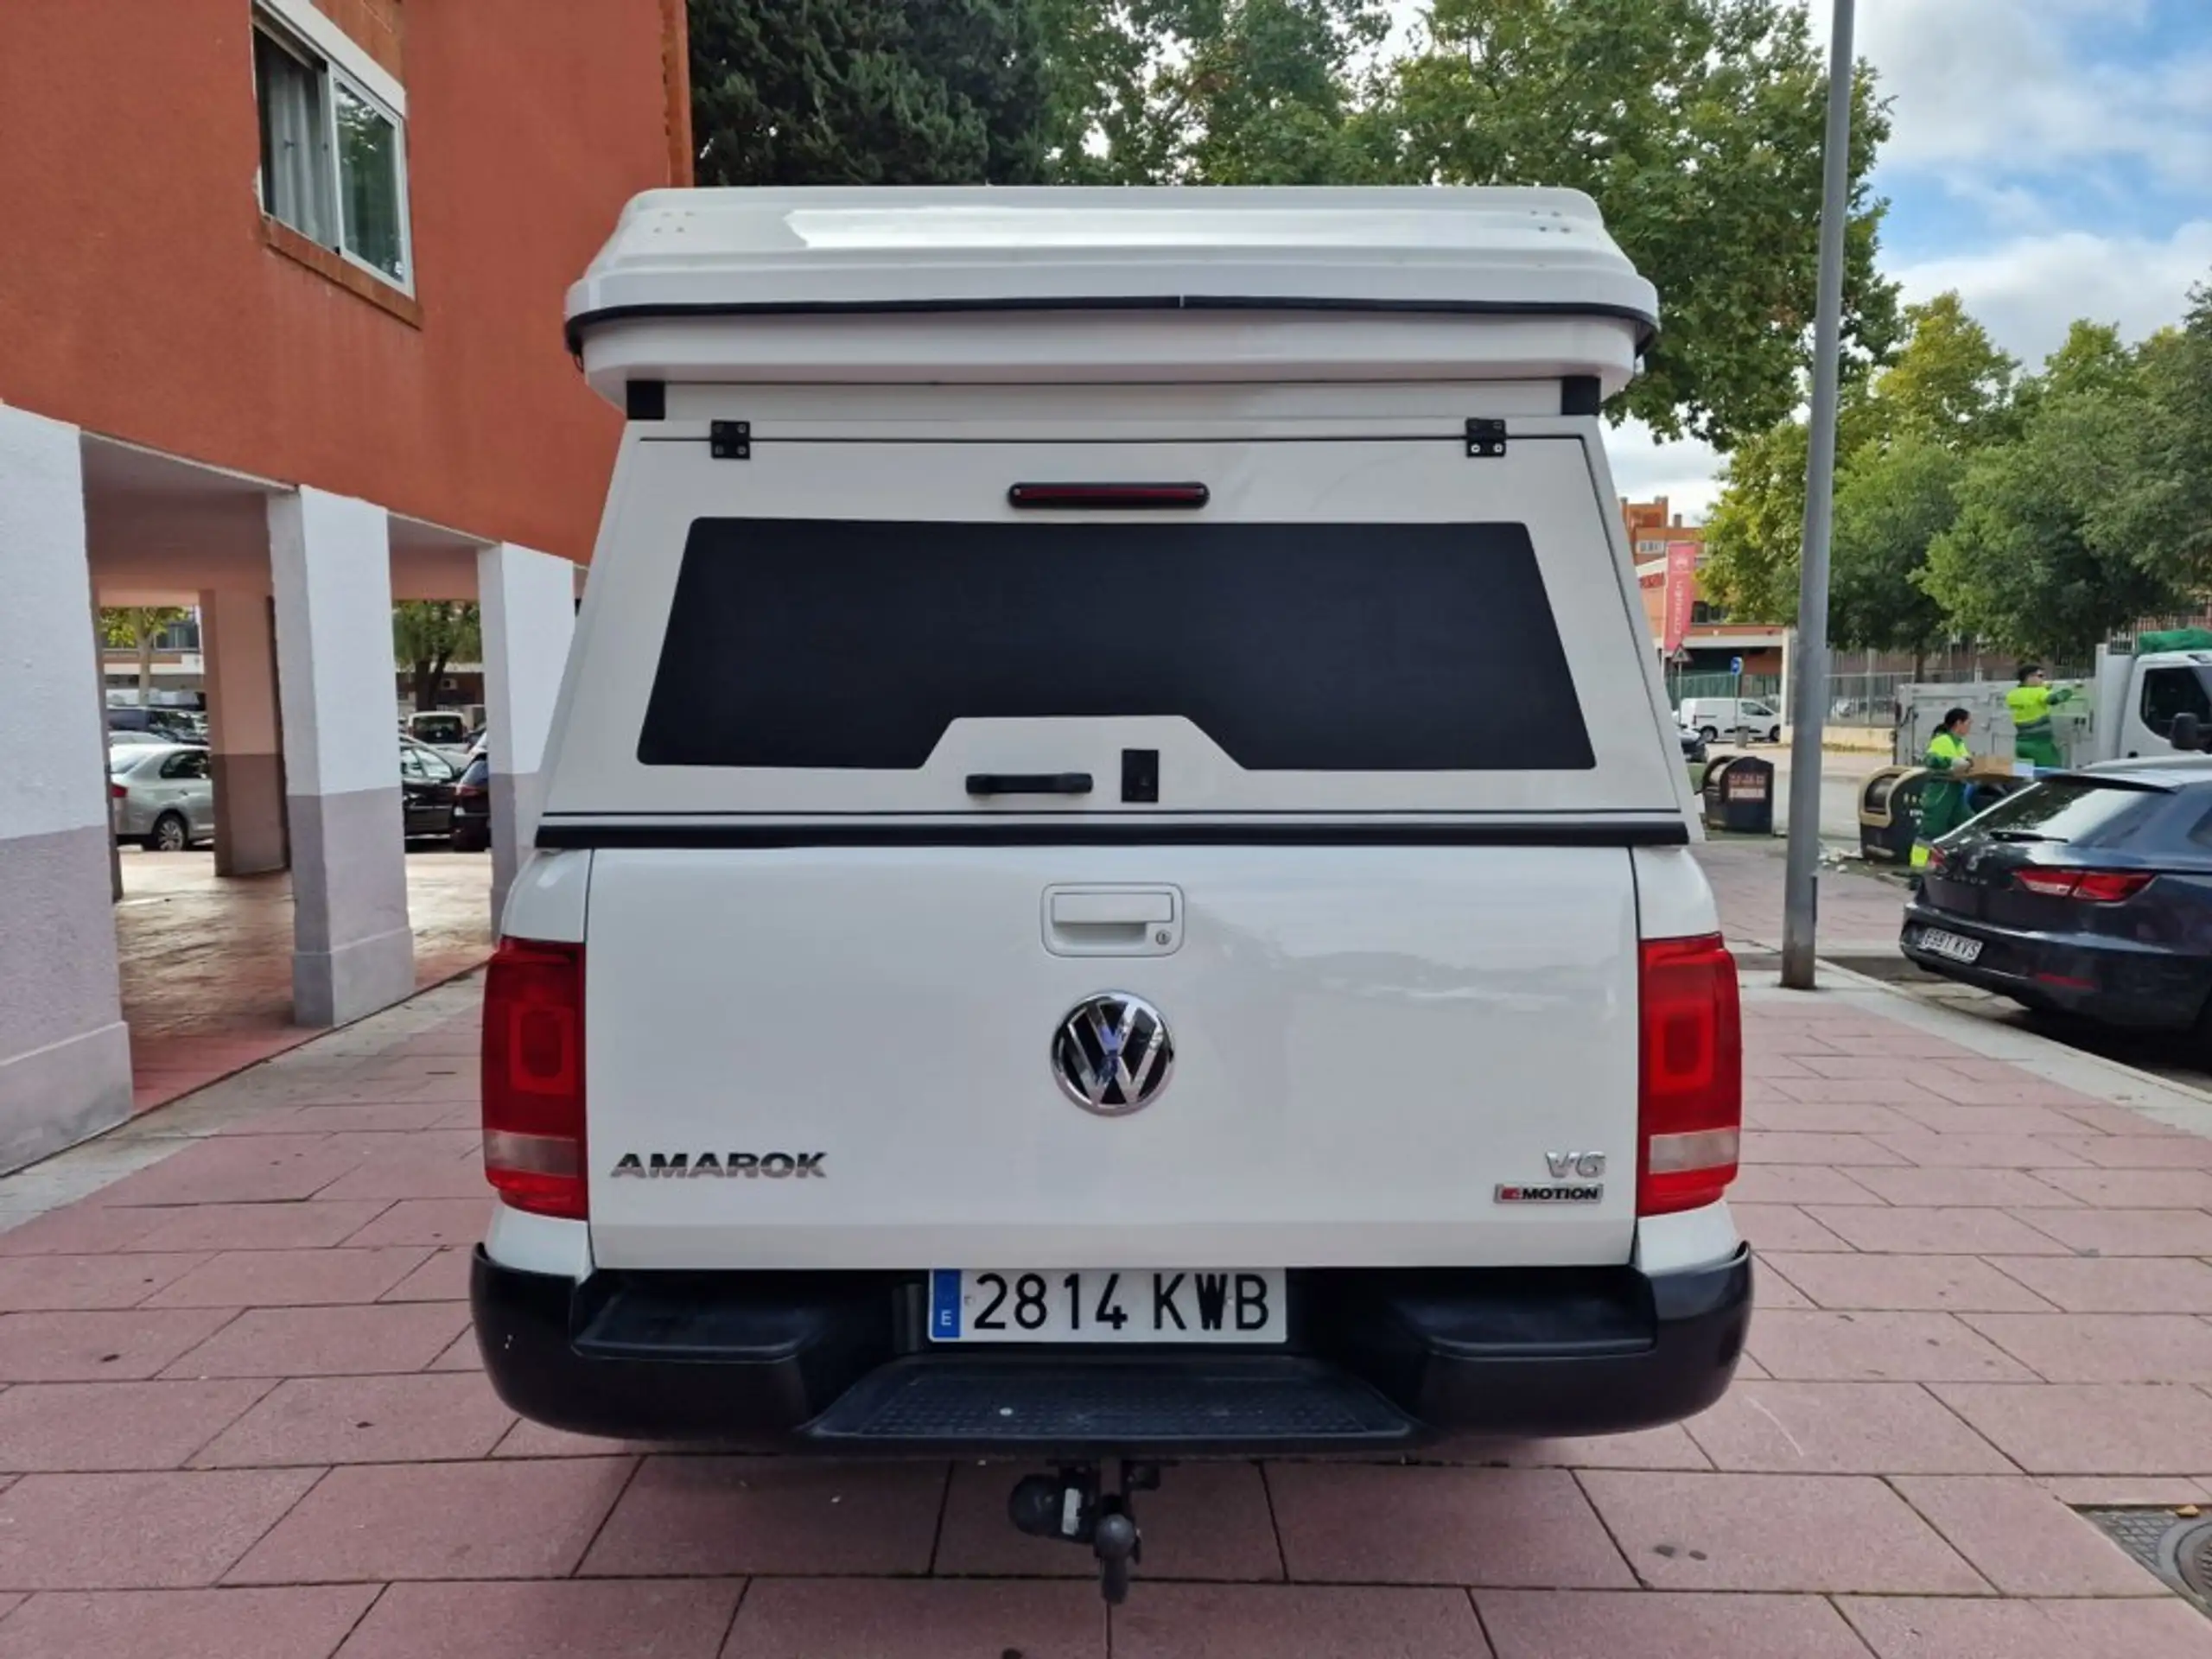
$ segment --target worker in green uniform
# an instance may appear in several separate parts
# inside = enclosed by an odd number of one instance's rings
[[[1930,844],[1969,817],[1967,783],[1961,775],[1972,758],[1966,740],[1971,727],[1971,715],[1966,709],[1955,707],[1948,710],[1929,741],[1923,763],[1929,774],[1921,792],[1919,827],[1911,853],[1911,867],[1916,869],[1927,866]]]
[[[2056,742],[2050,709],[2071,699],[2070,689],[2050,690],[2043,669],[2032,664],[2021,666],[2017,686],[2006,693],[2005,702],[2015,728],[2015,757],[2039,767],[2058,768],[2064,764]]]

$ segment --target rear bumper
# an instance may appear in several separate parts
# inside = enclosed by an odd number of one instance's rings
[[[2107,941],[2087,935],[2051,936],[1995,926],[1917,903],[1908,905],[1899,941],[1903,955],[1925,970],[2025,1002],[2116,1026],[2147,1029],[2184,1029],[2196,1022],[2212,993],[2212,963],[2125,941]],[[1927,950],[1914,941],[1924,926],[1982,941],[1981,957],[1969,965]]]
[[[1194,1456],[1389,1450],[1452,1432],[1541,1437],[1621,1432],[1680,1420],[1712,1405],[1732,1379],[1751,1319],[1751,1270],[1747,1248],[1723,1263],[1657,1276],[1624,1268],[1294,1274],[1292,1338],[1283,1349],[1128,1350],[932,1347],[924,1338],[921,1276],[878,1274],[606,1274],[583,1281],[518,1270],[476,1252],[470,1286],[475,1329],[487,1372],[502,1399],[529,1419],[575,1432],[626,1439],[702,1441],[753,1449],[880,1455]]]

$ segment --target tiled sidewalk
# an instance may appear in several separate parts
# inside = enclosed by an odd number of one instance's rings
[[[2212,1656],[2212,1624],[2121,1555],[2067,1504],[2212,1499],[2212,1142],[1953,1040],[1878,991],[1748,995],[1751,1135],[1738,1214],[1765,1261],[1749,1359],[1726,1402],[1688,1425],[1611,1440],[1440,1447],[1416,1465],[1242,1464],[1175,1469],[1145,1510],[1149,1556],[1131,1604],[1108,1621],[1079,1554],[1015,1535],[1002,1517],[1011,1471],[965,1465],[851,1465],[644,1452],[518,1425],[483,1384],[467,1326],[462,1263],[486,1210],[474,1158],[473,982],[462,982],[274,1061],[0,1187],[0,1223],[67,1198],[0,1240],[0,1659],[522,1659],[1104,1656],[1484,1656],[1510,1659],[2028,1659]]]

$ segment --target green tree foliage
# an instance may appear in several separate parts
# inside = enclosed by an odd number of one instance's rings
[[[2143,616],[2177,607],[2187,591],[2187,568],[2161,560],[2126,534],[2129,515],[2115,507],[2138,493],[2148,461],[2143,437],[2158,414],[2140,355],[2127,353],[2109,327],[2077,322],[2065,346],[2048,359],[2044,373],[2021,390],[2019,434],[1974,454],[1958,484],[1956,520],[1932,543],[1921,582],[1961,630],[2027,653],[2081,658],[2109,633]]]
[[[2096,514],[2097,529],[2111,543],[2127,547],[2139,562],[2196,592],[2212,588],[2212,283],[2196,289],[2183,327],[2152,337],[2136,356],[2145,411],[2138,466]]]
[[[482,651],[480,609],[474,602],[411,601],[397,603],[393,610],[394,654],[397,665],[410,673],[416,709],[422,712],[436,709],[438,684],[453,662],[481,660]]]
[[[1803,7],[1786,0],[1433,0],[1431,49],[1397,66],[1394,93],[1402,177],[1475,184],[1550,184],[1586,190],[1604,210],[1609,231],[1660,291],[1663,327],[1639,378],[1613,410],[1640,416],[1665,438],[1689,431],[1727,449],[1775,425],[1797,402],[1808,358],[1815,289],[1826,75]],[[1873,264],[1881,207],[1866,181],[1889,118],[1863,66],[1855,82],[1845,342],[1854,369],[1886,357],[1897,331],[1895,290]]]
[[[133,648],[137,654],[139,706],[150,705],[153,676],[153,659],[156,640],[163,629],[193,616],[191,610],[173,607],[105,607],[99,612],[102,641],[107,645]]]
[[[1933,542],[1949,529],[1957,513],[1958,489],[1967,464],[1961,448],[1918,427],[1908,426],[1889,442],[1862,448],[1839,476],[1834,503],[1830,592],[1830,638],[1840,645],[1922,654],[1939,645],[1954,632],[1948,615],[1919,579]]]
[[[1039,176],[1048,114],[1048,82],[1037,0],[689,0],[690,65],[697,179],[704,185],[1022,183]]]
[[[1904,313],[1909,338],[1893,362],[1868,382],[1847,387],[1838,416],[1838,481],[1830,638],[1840,645],[1912,649],[1944,636],[1919,632],[1928,607],[1910,578],[1923,562],[1926,543],[1915,549],[1890,538],[1908,526],[1944,527],[1927,516],[1940,496],[1928,493],[1940,468],[1925,453],[1930,447],[1958,455],[2012,429],[2011,402],[2017,365],[1967,313],[1955,293],[1946,292]],[[1701,582],[1738,617],[1789,623],[1796,619],[1808,439],[1802,417],[1793,416],[1747,440],[1729,458],[1724,491],[1709,520]],[[1841,501],[1856,480],[1865,512],[1847,529]],[[1907,450],[1895,476],[1881,477],[1893,447]],[[1839,602],[1846,563],[1854,583],[1848,605]],[[1900,493],[1917,500],[1913,512],[1903,512]]]

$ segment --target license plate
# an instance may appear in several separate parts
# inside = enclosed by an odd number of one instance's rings
[[[1138,1344],[1281,1343],[1287,1335],[1285,1274],[1281,1270],[938,1270],[931,1273],[930,1337],[938,1342]]]
[[[1977,960],[1983,948],[1982,941],[1936,929],[1926,928],[1921,931],[1917,940],[1921,948],[1931,953],[1963,963],[1970,964]]]

